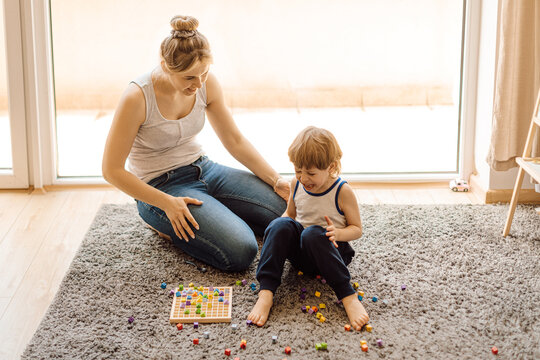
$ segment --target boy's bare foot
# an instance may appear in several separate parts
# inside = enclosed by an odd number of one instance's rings
[[[259,326],[263,326],[267,320],[269,315],[270,310],[273,304],[273,293],[268,290],[261,290],[258,295],[258,299],[250,314],[248,316],[248,320],[250,320],[255,324]]]
[[[355,330],[360,331],[363,326],[369,322],[369,317],[365,309],[361,303],[358,299],[356,294],[352,294],[342,299],[343,304],[352,326]]]

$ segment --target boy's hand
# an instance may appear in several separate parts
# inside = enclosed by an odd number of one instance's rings
[[[326,228],[327,231],[325,235],[329,237],[329,240],[333,243],[336,248],[338,248],[337,241],[338,236],[337,231],[338,233],[338,229],[335,229],[335,228],[332,221],[330,220],[328,216],[325,216],[325,219],[328,224],[328,226]]]

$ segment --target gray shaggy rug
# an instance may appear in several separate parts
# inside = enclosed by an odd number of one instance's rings
[[[256,260],[247,271],[240,273],[223,273],[210,267],[204,274],[186,260],[202,265],[157,236],[142,223],[134,205],[104,205],[98,213],[69,269],[54,300],[23,355],[23,359],[63,358],[68,359],[225,359],[224,349],[231,348],[231,359],[371,359],[527,359],[540,358],[540,218],[531,206],[518,206],[510,237],[503,238],[501,234],[508,209],[507,205],[455,205],[425,206],[361,205],[364,236],[352,244],[357,253],[350,266],[353,282],[358,282],[365,295],[363,302],[371,318],[372,332],[344,331],[348,319],[342,305],[337,304],[329,286],[316,279],[300,275],[287,265],[268,323],[262,328],[246,326],[245,320],[257,297],[249,286],[235,286],[237,280],[255,281]],[[234,286],[232,322],[238,324],[238,331],[233,331],[230,323],[202,324],[198,330],[187,324],[180,331],[168,322],[172,299],[168,293],[174,285],[191,283],[207,286]],[[328,306],[321,311],[327,320],[321,324],[316,317],[301,311],[302,305],[316,305],[323,302]],[[301,287],[307,288],[307,298],[303,302],[299,296]],[[365,340],[369,348],[367,353],[361,351],[360,340]],[[327,350],[316,350],[315,344],[327,342]],[[248,340],[246,349],[239,348],[241,339]],[[283,354],[286,346],[291,346],[291,355]],[[493,346],[498,347],[499,355],[490,353]],[[315,290],[323,293],[319,299],[314,296]],[[376,340],[381,338],[383,346],[377,347]],[[168,284],[165,290],[159,286],[163,281]],[[193,338],[200,338],[200,344],[194,345]],[[272,335],[278,336],[277,343],[272,342]],[[203,332],[209,332],[209,339],[204,339]]]

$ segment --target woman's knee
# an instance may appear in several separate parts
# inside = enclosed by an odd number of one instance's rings
[[[137,201],[137,206],[139,215],[146,224],[154,230],[160,233],[168,236],[173,238],[176,237],[169,220],[166,215],[165,212],[158,208],[140,201]]]
[[[234,272],[238,271],[242,271],[248,268],[254,260],[258,251],[258,245],[255,236],[252,234],[237,235],[234,242],[229,243],[226,247],[226,253],[224,253],[225,260],[223,270]]]

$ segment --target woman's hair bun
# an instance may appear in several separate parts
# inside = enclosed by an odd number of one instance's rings
[[[199,24],[198,20],[195,17],[178,15],[176,16],[175,16],[171,19],[170,23],[174,31],[195,31],[197,28]]]

